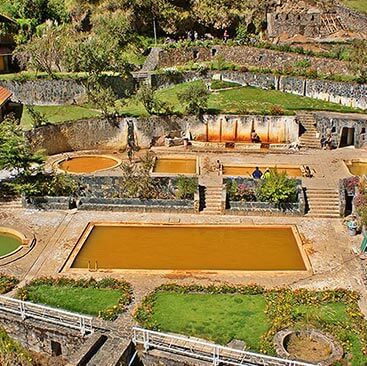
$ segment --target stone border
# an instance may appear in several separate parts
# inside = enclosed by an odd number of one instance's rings
[[[69,158],[65,157],[58,159],[52,163],[52,167],[53,169],[56,173],[60,173],[74,175],[92,175],[96,173],[100,173],[100,172],[112,170],[118,167],[122,164],[122,160],[118,158],[114,157],[110,155],[98,154],[70,154],[70,160],[75,159],[88,157],[87,158],[93,157],[96,158],[104,158],[112,160],[116,162],[116,164],[108,168],[100,169],[98,169],[92,172],[78,173],[61,169],[60,165]]]
[[[290,335],[299,333],[307,335],[311,337],[317,338],[328,343],[331,348],[331,355],[325,360],[317,362],[317,365],[323,366],[327,366],[332,365],[343,357],[343,350],[339,343],[334,339],[334,337],[317,329],[305,329],[300,331],[292,329],[285,329],[278,332],[273,338],[273,342],[277,355],[282,358],[289,359],[306,362],[311,362],[306,360],[296,359],[287,351],[285,346],[286,340]]]
[[[0,233],[7,233],[11,234],[16,237],[20,240],[22,244],[18,248],[11,252],[0,257],[0,266],[4,266],[9,264],[23,257],[27,254],[32,250],[36,243],[36,239],[33,233],[27,229],[23,227],[20,228],[12,223],[10,224],[5,222],[0,228]]]

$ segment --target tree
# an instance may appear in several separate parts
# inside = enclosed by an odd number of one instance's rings
[[[151,87],[151,86],[147,84],[143,84],[139,89],[136,95],[136,99],[143,104],[146,110],[149,114],[154,114],[167,113],[170,108],[169,107],[166,103],[160,100],[159,99],[156,93],[156,90]]]
[[[27,105],[26,108],[31,118],[33,128],[36,128],[50,124],[49,123],[49,122],[44,114],[39,111],[35,109],[33,105]]]
[[[204,82],[200,81],[201,82],[190,84],[188,88],[179,93],[178,92],[178,97],[179,101],[184,107],[186,112],[197,115],[201,115],[207,108],[208,100],[209,96],[209,92]]]
[[[28,143],[25,138],[22,130],[19,125],[17,120],[11,116],[7,116],[0,125],[0,169],[14,170],[18,173],[26,176],[31,174],[34,170],[38,170],[43,167],[45,159],[43,152],[39,151],[34,153],[30,148]]]
[[[87,93],[89,102],[96,106],[100,110],[103,117],[108,119],[115,114],[115,106],[116,96],[111,87],[105,86],[102,80],[98,78],[93,82],[93,78],[87,78],[86,84],[87,86]]]

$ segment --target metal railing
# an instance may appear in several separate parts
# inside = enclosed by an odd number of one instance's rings
[[[272,366],[315,366],[313,364],[279,358],[251,352],[239,350],[181,336],[173,335],[160,332],[152,331],[137,327],[134,327],[132,340],[135,345],[143,345],[146,352],[151,348],[156,349],[211,362],[215,366],[221,365],[242,366],[246,365],[249,366],[255,365]]]
[[[4,296],[0,296],[0,311],[13,314],[18,315],[23,319],[34,319],[61,326],[77,330],[83,335],[91,334],[94,332],[92,323],[93,317],[45,306]]]

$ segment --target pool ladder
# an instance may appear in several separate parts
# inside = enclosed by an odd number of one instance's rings
[[[94,263],[94,269],[91,268],[91,264],[89,260],[88,262],[88,271],[92,272],[97,271],[98,271],[98,263],[96,260]]]

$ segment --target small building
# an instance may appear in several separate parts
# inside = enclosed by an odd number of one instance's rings
[[[11,99],[11,98],[13,94],[12,92],[5,88],[0,86],[0,122],[2,122],[6,115],[10,114],[14,114],[15,117],[20,120],[22,115],[23,107],[22,103],[14,102]]]
[[[12,19],[4,15],[0,14],[0,73],[6,73],[11,71],[16,67],[13,63],[12,57],[12,53],[15,47],[14,35],[15,35],[17,27],[16,22]]]

